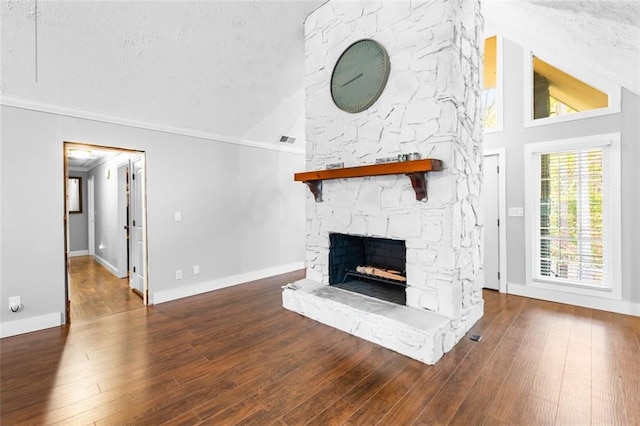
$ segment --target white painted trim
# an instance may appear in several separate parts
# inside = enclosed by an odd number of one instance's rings
[[[621,87],[592,73],[588,70],[575,68],[572,64],[567,63],[564,59],[549,53],[534,52],[523,46],[523,64],[524,118],[524,127],[526,128],[546,125],[602,116],[621,112]],[[601,91],[607,94],[609,104],[607,108],[601,108],[559,116],[536,119],[533,119],[533,55],[568,74]]]
[[[519,284],[508,283],[508,293],[514,295],[549,301],[611,312],[636,316],[640,316],[640,303],[636,303],[622,300],[605,299],[591,296],[551,290]]]
[[[207,132],[149,122],[127,118],[105,113],[84,110],[76,108],[42,102],[35,100],[8,95],[2,95],[0,98],[0,105],[53,114],[89,120],[166,133],[208,140],[212,141],[275,151],[301,155],[305,155],[305,149],[288,146],[282,144],[278,145],[255,141],[231,138]]]
[[[114,266],[102,258],[97,254],[94,254],[94,260],[100,264],[104,267],[111,273],[115,276],[118,277],[118,269]]]
[[[89,254],[89,250],[76,250],[78,251],[73,251],[69,252],[69,257],[73,257],[88,256]]]
[[[485,156],[498,155],[498,161],[499,170],[498,179],[499,190],[498,205],[498,216],[500,224],[499,231],[499,242],[500,246],[499,261],[500,262],[499,269],[500,274],[499,289],[499,293],[507,293],[507,239],[506,190],[506,152],[505,148],[484,150],[483,155]]]
[[[140,186],[140,192],[142,229],[142,238],[143,242],[142,247],[142,267],[144,272],[143,275],[143,301],[145,306],[149,304],[149,287],[148,248],[147,217],[148,206],[147,199],[147,182],[148,176],[147,172],[146,153],[142,152],[136,157],[131,158],[130,163],[130,169],[132,174],[134,170],[134,164],[139,160],[142,165],[142,176],[138,175],[138,179],[142,179]],[[130,274],[130,287],[133,277],[133,272],[131,269]],[[129,252],[133,255],[134,250],[132,246]],[[131,230],[133,228],[133,222],[129,225]],[[135,242],[130,238],[130,243],[135,244]],[[131,265],[134,263],[131,260]]]
[[[44,315],[0,323],[0,338],[3,338],[32,332],[59,326],[63,324],[62,318],[64,317],[63,313],[58,312]]]
[[[620,143],[621,139],[620,133],[613,133],[535,143],[524,144],[525,210],[525,277],[527,287],[535,287],[553,292],[605,299],[622,300],[622,239],[621,216],[621,177],[620,173],[621,157]],[[610,191],[611,233],[608,237],[611,250],[611,270],[608,279],[611,284],[611,288],[601,289],[585,286],[572,286],[556,282],[552,283],[533,278],[533,266],[536,262],[533,241],[536,232],[534,219],[537,215],[535,199],[539,199],[539,187],[537,179],[533,178],[537,176],[538,159],[533,157],[544,152],[591,148],[593,147],[607,147],[603,154],[603,173],[608,182]]]
[[[130,173],[129,166],[130,163],[129,156],[121,156],[120,153],[117,157],[120,161],[116,167],[117,181],[117,198],[116,202],[117,208],[117,278],[126,278],[129,272],[127,268],[129,259],[128,260],[129,245],[131,240],[127,238],[127,227],[129,224],[127,221],[127,211],[131,189],[127,190],[127,172]]]
[[[306,268],[304,262],[293,263],[241,274],[186,286],[168,290],[150,293],[149,304],[158,304],[182,298],[196,295],[256,280],[270,277]]]

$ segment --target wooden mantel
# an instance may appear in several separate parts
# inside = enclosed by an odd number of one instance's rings
[[[300,181],[308,185],[315,198],[316,202],[322,202],[322,181],[324,180],[398,174],[406,174],[410,179],[418,201],[426,200],[427,196],[426,181],[426,172],[439,171],[442,169],[442,161],[435,159],[422,159],[417,160],[385,163],[353,167],[330,169],[296,173],[294,176],[294,181]]]

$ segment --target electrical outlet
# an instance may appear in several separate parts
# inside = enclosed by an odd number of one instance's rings
[[[175,271],[175,278],[176,280],[180,280],[182,279],[182,275],[183,273],[181,269],[179,269]]]
[[[21,297],[22,296],[16,296],[14,297],[10,297],[9,300],[9,307],[12,312],[17,312],[22,308]]]
[[[199,265],[194,265],[193,268],[193,275],[197,275],[201,272],[200,271]]]

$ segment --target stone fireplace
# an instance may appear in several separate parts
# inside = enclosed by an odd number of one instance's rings
[[[434,159],[429,174],[420,169],[426,160],[411,161],[393,166],[398,173],[358,173],[355,177],[323,178],[326,174],[315,172],[306,201],[307,231],[306,256],[307,278],[283,287],[283,307],[432,365],[456,344],[483,314],[482,286],[483,282],[479,196],[481,184],[480,62],[479,43],[482,27],[478,0],[360,1],[328,1],[305,20],[306,60],[306,103],[307,171],[325,171],[338,164],[346,170],[367,170],[379,160],[415,152],[423,159]],[[342,51],[354,41],[368,37],[383,45],[389,54],[391,69],[386,89],[372,107],[355,115],[339,110],[331,100],[329,85],[332,69]],[[346,280],[371,282],[391,277],[383,283],[400,288],[405,303],[339,287]]]

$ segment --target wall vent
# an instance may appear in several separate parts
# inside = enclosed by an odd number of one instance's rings
[[[285,143],[292,144],[295,142],[296,138],[288,136],[282,135],[280,138],[279,142],[281,143]]]

